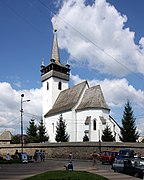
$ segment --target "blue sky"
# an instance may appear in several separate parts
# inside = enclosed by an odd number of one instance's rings
[[[68,61],[71,66],[71,76],[70,87],[86,79],[91,86],[100,84],[107,102],[111,109],[111,114],[116,121],[120,123],[122,118],[123,108],[127,100],[130,99],[137,119],[136,124],[141,135],[144,135],[144,130],[142,126],[144,123],[144,45],[144,33],[143,29],[144,25],[144,13],[143,9],[144,5],[144,1],[128,0],[127,1],[121,0],[90,0],[85,1],[83,0],[66,0],[68,1],[58,0],[51,1],[43,0],[0,0],[0,57],[1,61],[0,80],[0,133],[5,129],[9,129],[14,133],[19,133],[20,117],[20,94],[24,93],[26,98],[31,99],[31,103],[25,103],[25,129],[28,124],[29,119],[33,117],[39,121],[39,117],[42,113],[41,101],[42,97],[41,89],[40,68],[43,57],[46,65],[50,62],[51,52],[53,37],[53,27],[52,22],[57,28],[57,33],[60,50],[61,61],[64,65]]]

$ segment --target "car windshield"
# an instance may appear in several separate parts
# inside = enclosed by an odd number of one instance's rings
[[[111,152],[104,152],[101,154],[107,156],[111,155]]]
[[[123,156],[129,156],[133,154],[133,151],[128,150],[130,151],[126,150],[120,150],[118,155]]]
[[[102,155],[107,156],[115,156],[117,154],[115,152],[111,152],[106,151],[102,152]]]

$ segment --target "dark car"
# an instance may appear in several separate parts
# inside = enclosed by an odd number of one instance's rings
[[[114,162],[115,158],[118,153],[119,152],[111,151],[103,151],[102,153],[101,151],[100,158],[100,162],[101,160],[102,164],[107,163],[112,164]]]
[[[112,169],[116,172],[120,172],[130,175],[141,178],[143,178],[144,172],[144,160],[140,158],[135,158],[137,159],[133,158],[125,158],[123,159],[116,159],[112,165]]]
[[[130,158],[134,158],[134,154],[135,154],[134,150],[128,149],[122,149],[120,150],[119,151],[116,157],[116,159]]]

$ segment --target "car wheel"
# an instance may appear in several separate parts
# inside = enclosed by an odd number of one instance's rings
[[[135,177],[139,177],[139,176],[138,172],[135,172],[134,175]]]
[[[104,164],[103,160],[102,163],[103,164]]]

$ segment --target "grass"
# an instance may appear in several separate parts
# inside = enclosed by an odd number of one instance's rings
[[[49,171],[38,175],[23,179],[26,180],[108,180],[108,179],[99,175],[91,173],[84,171]]]
[[[10,164],[17,163],[21,163],[23,161],[21,159],[17,159],[8,161],[4,159],[2,160],[0,160],[0,164]]]

